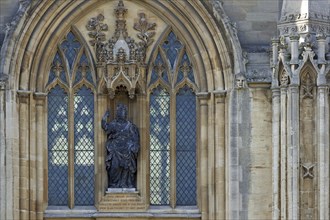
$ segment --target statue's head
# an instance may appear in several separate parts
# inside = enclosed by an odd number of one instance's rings
[[[118,119],[122,119],[126,120],[127,119],[127,115],[128,109],[127,111],[127,106],[123,104],[118,104],[116,110],[116,118]]]
[[[240,89],[245,87],[245,80],[246,80],[244,75],[241,73],[239,73],[235,75],[236,87],[236,88]]]

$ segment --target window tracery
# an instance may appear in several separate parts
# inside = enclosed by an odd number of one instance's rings
[[[46,88],[48,92],[48,199],[48,205],[67,206],[72,208],[76,205],[94,205],[94,102],[95,76],[92,70],[90,61],[87,55],[87,50],[71,30],[58,47],[51,68]]]
[[[173,207],[180,205],[196,205],[196,135],[196,95],[197,87],[192,66],[186,49],[184,45],[177,37],[173,31],[170,31],[165,39],[157,49],[148,83],[150,94],[150,101],[149,105],[150,113],[150,203],[153,205],[169,205]]]

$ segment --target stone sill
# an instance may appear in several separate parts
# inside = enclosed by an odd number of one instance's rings
[[[138,218],[189,218],[189,219],[193,218],[200,219],[201,215],[197,207],[195,206],[178,206],[177,208],[173,209],[167,206],[151,206],[147,212],[128,212],[124,213],[114,212],[98,212],[95,207],[91,206],[80,206],[73,209],[69,209],[68,207],[56,206],[49,206],[45,212],[44,218],[48,219],[55,218],[104,218],[108,217],[127,218],[133,218],[131,219]]]

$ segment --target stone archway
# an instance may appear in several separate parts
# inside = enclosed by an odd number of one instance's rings
[[[0,143],[3,150],[2,155],[5,155],[8,162],[0,175],[7,177],[1,183],[8,191],[3,198],[9,205],[1,207],[1,212],[8,218],[20,216],[22,219],[35,218],[41,219],[47,204],[46,189],[44,188],[46,155],[44,146],[47,146],[47,134],[45,114],[47,110],[45,85],[51,64],[57,45],[69,30],[76,30],[84,40],[88,41],[88,32],[85,28],[88,19],[101,13],[109,17],[113,16],[112,11],[117,2],[100,0],[96,3],[92,1],[65,1],[60,3],[52,1],[44,1],[26,7],[30,14],[23,14],[15,30],[8,35],[4,52],[5,56],[2,61],[1,72],[7,75],[9,79],[5,90],[1,90],[1,101],[5,107],[1,110],[6,116],[1,127],[1,134],[5,141]],[[200,157],[198,186],[200,195],[198,204],[202,219],[214,218],[218,216],[226,216],[226,207],[224,199],[218,199],[225,194],[225,165],[216,164],[217,159],[225,158],[226,126],[225,112],[227,111],[226,98],[226,90],[232,89],[233,77],[234,73],[243,71],[238,58],[240,53],[239,46],[235,45],[236,38],[221,19],[223,15],[218,15],[218,22],[212,17],[201,2],[195,1],[191,2],[183,1],[174,2],[154,1],[145,1],[136,2],[124,1],[125,5],[135,13],[144,12],[160,26],[160,30],[155,34],[162,34],[161,29],[169,26],[181,36],[193,58],[193,62],[196,69],[200,87],[197,94],[199,101],[199,119],[201,128],[199,134],[199,148],[198,152]],[[97,108],[96,120],[100,120],[104,108]],[[100,106],[105,107],[107,102],[105,98],[100,98]],[[91,55],[95,60],[95,55],[92,47],[88,45]],[[207,169],[215,169],[214,174],[208,175]],[[95,185],[101,190],[102,180]],[[216,178],[218,182],[216,188],[212,187]],[[98,136],[98,143],[102,144],[102,138]],[[148,51],[147,60],[152,52]],[[212,157],[217,151],[217,158]],[[130,25],[135,21],[132,17]],[[102,190],[97,193],[101,196]],[[211,121],[217,121],[214,125]],[[232,35],[232,39],[227,38]],[[219,210],[214,209],[219,206]]]

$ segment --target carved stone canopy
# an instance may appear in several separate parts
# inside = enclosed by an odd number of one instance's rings
[[[99,66],[104,66],[105,73],[103,73],[110,99],[114,99],[116,88],[121,87],[126,87],[130,98],[134,98],[137,87],[143,93],[145,93],[146,82],[146,53],[148,46],[152,44],[155,33],[154,31],[156,24],[148,22],[144,13],[139,13],[139,21],[132,26],[138,32],[137,37],[140,41],[136,42],[132,37],[130,37],[127,31],[125,18],[128,11],[125,7],[123,1],[119,0],[117,7],[115,8],[116,24],[116,28],[112,37],[105,43],[105,35],[103,32],[108,30],[108,26],[103,23],[104,16],[100,15],[95,18],[91,18],[87,25],[87,29],[90,31],[89,36],[93,39],[89,41],[93,47],[94,46],[97,62]]]

